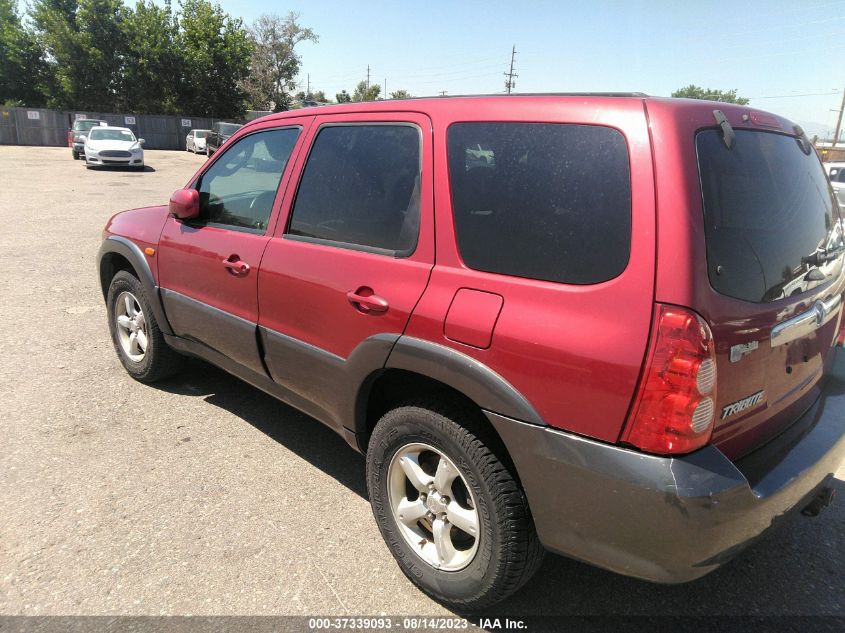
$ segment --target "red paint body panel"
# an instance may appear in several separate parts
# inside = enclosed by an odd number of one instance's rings
[[[492,341],[493,331],[503,305],[503,299],[501,295],[466,288],[462,288],[457,291],[449,308],[444,325],[444,335],[450,340],[482,349],[488,349]]]
[[[751,303],[717,293],[711,285],[708,275],[703,208],[694,137],[698,130],[715,127],[714,107],[722,111],[734,129],[792,132],[794,125],[787,120],[769,113],[762,117],[763,124],[754,125],[751,108],[726,104],[670,99],[649,99],[647,105],[654,142],[657,188],[659,265],[657,270],[655,300],[693,308],[708,322],[716,343],[718,386],[717,411],[762,389],[766,390],[766,400],[758,406],[726,420],[717,419],[712,441],[730,458],[736,459],[775,436],[797,419],[817,398],[822,374],[832,361],[831,346],[836,336],[836,319],[792,346],[771,347],[770,337],[773,326],[808,309],[817,299],[843,293],[843,276],[795,298],[787,298],[765,303]],[[758,341],[758,349],[734,364],[729,357],[732,345]]]
[[[408,335],[437,342],[463,352],[496,371],[527,398],[548,424],[612,442],[617,440],[631,401],[645,354],[652,312],[655,251],[654,191],[650,146],[642,100],[620,98],[516,98],[512,99],[457,100],[447,108],[439,108],[433,117],[435,137],[442,140],[435,146],[436,208],[450,210],[437,216],[437,262],[428,288],[405,331]],[[451,210],[445,135],[450,123],[469,120],[552,122],[605,125],[618,129],[627,140],[632,172],[632,241],[630,263],[620,276],[605,283],[583,286],[544,282],[470,270],[462,264],[458,254]],[[452,341],[444,335],[443,320],[456,291],[464,286],[502,295],[505,301],[489,349],[483,350]]]
[[[426,285],[434,259],[434,234],[431,123],[427,117],[414,113],[382,113],[378,115],[319,116],[306,141],[311,144],[322,125],[361,122],[398,122],[415,124],[421,130],[423,171],[421,183],[420,232],[415,251],[408,258],[398,258],[286,238],[285,233],[296,190],[296,182],[287,189],[282,207],[283,212],[262,264],[258,291],[261,308],[260,324],[272,330],[297,339],[345,359],[366,337],[382,333],[400,334]],[[382,314],[364,314],[349,302],[346,294],[366,287],[388,302],[388,310]],[[293,170],[299,175],[306,159],[306,152],[302,152]]]
[[[297,124],[304,129],[282,181],[266,236],[210,228],[190,229],[167,216],[167,207],[130,211],[112,218],[107,231],[159,249],[159,284],[344,359],[366,336],[399,332],[458,350],[494,370],[521,393],[549,425],[609,442],[620,438],[644,360],[655,301],[689,307],[709,323],[717,345],[719,407],[754,393],[763,383],[773,399],[715,427],[714,442],[730,457],[737,458],[781,430],[813,401],[829,359],[837,319],[790,349],[770,350],[768,340],[774,324],[807,309],[816,299],[843,292],[842,277],[800,298],[755,305],[715,293],[708,280],[701,195],[695,149],[695,131],[714,126],[713,108],[720,109],[734,128],[793,131],[790,121],[740,106],[673,99],[584,96],[514,96],[372,102],[269,115],[240,129],[226,145],[260,128]],[[582,286],[523,279],[467,269],[459,257],[451,208],[446,143],[449,124],[464,121],[511,121],[604,125],[620,130],[627,142],[631,168],[632,236],[630,263],[619,276],[604,283]],[[297,183],[319,125],[325,122],[412,122],[422,130],[423,168],[420,239],[414,255],[401,259],[286,238],[284,234]],[[364,314],[348,301],[347,293],[362,290],[383,297],[389,305],[384,315]],[[761,348],[738,364],[728,362],[731,345],[757,340]],[[253,267],[245,277],[232,277],[221,261],[234,253]],[[779,373],[789,365],[801,366],[787,378]]]
[[[148,247],[157,248],[162,229],[169,215],[168,205],[140,208],[124,211],[116,214],[110,218],[105,227],[103,233],[104,238],[110,235],[115,235],[128,238],[138,245],[141,250]],[[157,256],[147,258],[156,283],[158,283],[158,273]]]

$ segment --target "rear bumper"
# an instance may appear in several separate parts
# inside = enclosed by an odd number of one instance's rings
[[[511,454],[527,496],[541,541],[547,549],[626,575],[657,582],[678,583],[693,580],[719,567],[793,510],[802,509],[830,479],[845,458],[845,354],[840,353],[819,399],[790,430],[735,465],[712,445],[690,455],[674,458],[652,456],[544,427],[522,423],[487,412]]]

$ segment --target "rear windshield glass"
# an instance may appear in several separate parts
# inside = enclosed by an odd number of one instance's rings
[[[592,284],[612,279],[623,271],[629,259],[631,236],[631,196],[628,149],[625,139],[619,131],[607,127],[569,124],[471,122],[451,124],[448,133],[449,175],[456,232],[461,256],[466,265],[474,269],[520,277],[574,284]]]
[[[218,125],[219,133],[225,135],[232,135],[242,126],[237,124],[221,123]]]
[[[696,142],[703,201],[709,277],[712,286],[718,293],[753,302],[768,302],[802,293],[826,281],[838,270],[843,242],[838,209],[823,169],[815,153],[805,154],[796,138],[781,134],[737,129],[734,146],[728,150],[717,130],[705,130],[697,133]],[[809,273],[812,268],[819,268],[822,275]]]

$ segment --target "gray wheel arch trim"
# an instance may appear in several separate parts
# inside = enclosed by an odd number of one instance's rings
[[[399,369],[414,372],[439,381],[459,391],[483,409],[513,418],[530,424],[546,425],[541,416],[526,398],[503,377],[484,364],[469,356],[451,348],[424,340],[406,336],[401,336],[395,345],[385,366],[386,369]]]
[[[104,300],[108,294],[108,290],[111,279],[107,277],[108,271],[103,262],[109,254],[114,253],[123,256],[133,267],[151,304],[152,310],[160,330],[164,333],[169,335],[173,334],[162,305],[158,287],[149,264],[146,258],[139,247],[129,239],[121,236],[112,235],[103,240],[97,255],[97,264]]]

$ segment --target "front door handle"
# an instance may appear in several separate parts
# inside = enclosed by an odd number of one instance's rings
[[[233,254],[222,262],[224,267],[227,268],[230,273],[235,276],[244,276],[248,274],[250,269],[249,264],[241,260],[237,254]]]
[[[366,314],[383,314],[387,312],[389,305],[385,299],[375,294],[371,288],[365,286],[359,288],[355,291],[351,291],[347,293],[347,298],[350,304],[360,312]]]

